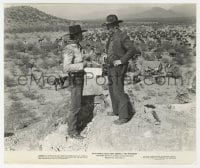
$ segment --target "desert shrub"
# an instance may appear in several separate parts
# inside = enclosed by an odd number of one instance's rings
[[[158,47],[156,51],[159,52],[164,52],[169,51],[172,47],[172,45],[170,41],[166,40],[162,41],[161,45]]]
[[[40,63],[40,68],[44,69],[48,69],[48,66],[46,62],[44,61],[42,61],[41,65]]]
[[[41,105],[45,105],[45,96],[43,95],[39,95],[39,97],[38,101]]]
[[[61,54],[56,54],[52,52],[51,52],[47,54],[47,56],[52,62],[53,66],[56,66],[61,59],[62,61],[62,58]]]
[[[29,55],[22,55],[21,60],[24,64],[30,63],[29,62],[30,60]]]
[[[6,51],[7,50],[15,50],[19,52],[25,52],[26,47],[24,43],[21,41],[18,41],[14,42],[9,42],[5,43],[4,47]]]
[[[47,69],[51,68],[57,65],[57,63],[51,58],[49,59],[44,59],[43,63],[41,65],[42,68]]]
[[[41,47],[41,49],[42,49],[46,52],[50,52],[51,51],[53,46],[54,46],[52,42],[48,41],[46,42],[44,42]]]
[[[27,66],[19,66],[19,68],[23,75],[24,74],[25,75],[29,73],[29,69],[27,68],[25,67]]]
[[[36,47],[35,46],[31,52],[31,54],[36,56],[37,54],[37,56],[41,54],[42,52],[40,48]]]
[[[13,56],[13,58],[20,59],[21,59],[21,57],[20,53],[19,53],[16,51],[11,51],[11,52]]]
[[[148,90],[147,95],[151,97],[155,97],[156,96],[156,92],[152,90]]]
[[[9,98],[14,101],[19,101],[21,99],[15,94],[17,93],[10,92],[10,94]]]
[[[18,39],[19,38],[17,34],[15,34],[14,37],[14,39]]]
[[[9,117],[10,115],[9,120],[9,122],[13,123],[11,122],[15,123],[20,121],[24,115],[25,114],[27,113],[27,109],[24,107],[23,103],[19,101],[14,101],[16,102],[13,102],[9,109]]]
[[[53,67],[57,65],[58,65],[58,60],[57,56],[53,53],[49,52],[50,53],[44,53],[42,57],[44,59],[42,59],[40,64],[39,65],[40,67],[44,69],[48,69]]]
[[[17,52],[14,50],[5,50],[4,53],[4,58],[16,58]]]
[[[5,39],[9,39],[10,37],[7,33],[4,37]]]
[[[174,59],[173,57],[173,61],[177,63],[179,65],[190,65],[193,61],[192,62],[192,58],[189,54],[179,53],[178,53]]]
[[[37,95],[37,92],[29,90],[27,91],[23,91],[23,95],[27,98],[31,99],[32,100],[39,99],[39,97],[41,96]]]
[[[6,42],[8,43],[4,43],[4,49],[7,50],[14,50],[15,48],[16,42]]]
[[[146,100],[148,100],[152,98],[149,96],[143,96],[143,99]]]
[[[19,66],[20,71],[24,74],[28,74],[29,70],[26,65],[30,62],[30,58],[28,54],[24,55],[21,55],[21,59],[20,60],[22,64],[22,66]]]
[[[25,109],[23,103],[21,102],[13,102],[11,106],[10,105],[10,109],[11,113],[19,113],[17,114],[22,113],[26,113],[27,111],[27,109]]]
[[[35,46],[35,44],[33,43],[28,43],[27,45],[27,49],[28,51],[32,51]]]
[[[42,24],[39,22],[34,22],[36,21],[32,22],[34,24],[24,24],[20,23],[20,25],[10,26],[5,28],[5,32],[10,33],[21,33],[38,32],[50,32],[55,31],[53,32],[64,31],[68,31],[68,25],[64,23],[59,24],[58,22],[51,24],[53,23],[48,23],[44,25],[40,25]]]
[[[188,91],[182,88],[180,88],[176,90],[176,101],[177,99],[179,103],[182,104],[190,102],[191,100],[189,96],[189,95]]]
[[[17,42],[14,49],[20,52],[25,52],[26,47],[24,43],[21,41],[17,41]]]
[[[51,52],[50,51],[47,55],[48,58],[52,58],[53,59],[54,57],[54,60],[57,56],[53,53]]]
[[[46,42],[50,42],[50,37],[49,36],[45,36],[45,39],[48,41]]]
[[[168,58],[162,58],[161,62],[162,60],[162,64],[163,63],[167,64],[171,62],[170,61]]]
[[[21,58],[19,53],[15,50],[9,50],[7,56],[14,59],[20,59]],[[5,55],[5,57],[6,57],[6,56]]]
[[[151,50],[157,47],[156,44],[157,43],[153,41],[149,41],[147,44],[149,50]]]
[[[141,90],[139,85],[135,85],[134,88],[135,91],[140,91]]]
[[[181,77],[182,76],[182,72],[179,66],[175,65],[171,65],[173,66],[167,70],[167,73],[171,75],[169,76],[172,76],[176,78]]]
[[[16,81],[17,83],[17,75],[19,75],[21,73],[20,70],[17,65],[19,62],[17,60],[13,60],[13,61],[14,62],[10,63],[10,67],[11,67],[9,70],[9,71]],[[6,69],[6,68],[5,67],[5,69]]]
[[[36,118],[36,113],[34,112],[32,112],[24,106],[24,104],[20,101],[14,101],[6,113],[5,118],[5,124],[8,125],[14,129],[14,131],[20,129],[22,129],[26,127],[32,123],[33,123]]]
[[[4,77],[4,85],[7,87],[13,87],[17,86],[17,84],[14,78],[14,76],[9,73],[6,73]]]
[[[182,45],[178,45],[174,47],[174,48],[176,52],[176,56],[173,58],[173,62],[174,60],[177,64],[182,65],[187,65],[192,63],[192,55],[191,57],[190,52],[187,47],[181,46]]]

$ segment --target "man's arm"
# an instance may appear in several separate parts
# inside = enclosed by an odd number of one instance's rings
[[[66,49],[65,51],[64,49],[63,56],[63,60],[64,58],[63,65],[63,71],[66,72],[76,72],[83,71],[84,67],[84,63],[82,62],[73,64],[74,55],[74,51],[71,49]]]
[[[134,55],[139,54],[139,52],[134,46],[129,37],[126,33],[123,33],[122,36],[121,43],[125,50],[126,50],[126,54],[120,59],[122,63],[123,64],[128,63],[129,59],[131,59]]]

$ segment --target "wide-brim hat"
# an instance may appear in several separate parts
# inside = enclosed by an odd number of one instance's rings
[[[103,23],[104,27],[106,25],[116,24],[117,22],[117,24],[123,22],[123,20],[118,20],[118,17],[117,16],[112,14],[113,15],[108,15],[106,18],[106,22]]]
[[[80,25],[72,25],[74,26],[69,26],[69,33],[67,34],[72,35],[82,33],[88,31],[86,30],[82,30]]]

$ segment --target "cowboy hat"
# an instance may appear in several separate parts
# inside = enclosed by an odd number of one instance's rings
[[[109,15],[106,17],[106,22],[102,24],[104,25],[108,25],[112,24],[119,23],[123,22],[123,20],[118,20],[118,17],[116,15],[113,14]]]
[[[69,26],[69,33],[68,34],[72,35],[82,33],[88,31],[86,30],[82,30],[80,25],[72,25],[74,26]]]

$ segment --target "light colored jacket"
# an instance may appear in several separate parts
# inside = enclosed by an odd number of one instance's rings
[[[69,44],[67,45],[66,45],[63,51],[63,71],[66,72],[77,72],[82,71],[84,70],[83,61],[83,54],[77,44]]]

